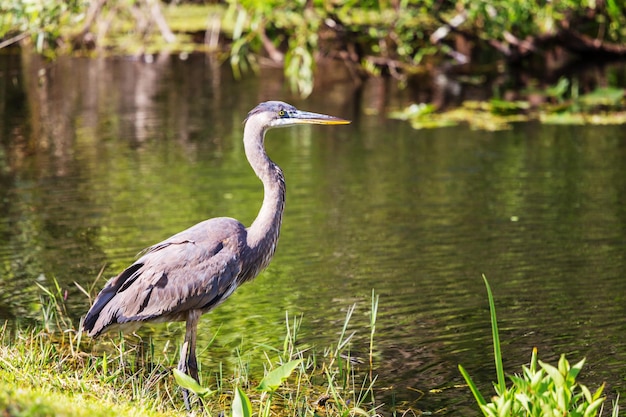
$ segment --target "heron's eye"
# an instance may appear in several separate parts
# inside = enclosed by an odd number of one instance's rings
[[[286,116],[286,112],[283,110],[279,110],[278,114],[280,117],[284,117]]]

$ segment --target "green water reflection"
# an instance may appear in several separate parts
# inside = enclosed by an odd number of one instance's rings
[[[609,392],[625,390],[626,367],[626,130],[622,127],[569,127],[522,124],[507,132],[487,133],[455,128],[416,132],[403,123],[365,115],[378,90],[366,86],[358,102],[345,84],[336,85],[302,103],[288,96],[278,73],[272,72],[237,83],[211,59],[195,56],[184,62],[173,56],[149,64],[127,59],[58,61],[42,75],[34,58],[0,56],[0,318],[9,319],[36,317],[40,293],[35,283],[57,278],[66,290],[70,312],[77,318],[86,312],[89,302],[72,283],[90,287],[102,266],[108,278],[126,266],[141,249],[210,216],[232,216],[249,225],[261,204],[262,189],[245,160],[241,140],[243,117],[259,100],[286,99],[301,107],[355,120],[347,127],[307,127],[269,132],[267,150],[285,172],[288,188],[287,205],[278,253],[267,271],[202,320],[202,345],[220,328],[215,345],[201,356],[205,370],[232,356],[240,341],[277,344],[282,336],[286,310],[292,316],[303,315],[302,340],[321,348],[336,341],[348,306],[359,303],[352,327],[357,333],[353,351],[361,355],[367,352],[369,298],[373,288],[381,295],[375,354],[382,387],[391,387],[395,400],[411,402],[418,409],[459,415],[473,409],[469,390],[452,387],[463,382],[455,366],[460,362],[487,390],[493,377],[488,309],[481,274],[488,275],[497,300],[506,368],[516,372],[537,345],[541,358],[552,362],[565,352],[574,360],[586,355],[590,369],[582,378],[594,387],[606,380]],[[161,341],[180,336],[180,326],[159,325],[143,331]]]

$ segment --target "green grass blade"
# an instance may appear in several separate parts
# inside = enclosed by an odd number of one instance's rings
[[[376,323],[379,301],[379,295],[375,293],[374,289],[372,289],[372,298],[370,324],[370,335],[369,358],[369,370],[370,380],[373,380],[373,371],[374,367],[373,365],[374,343],[374,337],[376,329]]]
[[[506,383],[504,373],[498,327],[494,299],[488,282],[484,274],[483,279],[485,283],[487,291],[489,303],[492,329],[492,335],[494,350],[494,356],[498,385],[498,394],[504,393],[506,389]]]
[[[468,373],[463,367],[462,365],[458,365],[458,368],[465,380],[467,384],[475,398],[477,403],[481,406],[486,405],[486,402],[484,398],[473,381],[471,377]]]
[[[611,417],[618,417],[619,415],[619,406],[618,404],[620,395],[618,393],[616,398],[613,403],[613,413],[612,411]]]

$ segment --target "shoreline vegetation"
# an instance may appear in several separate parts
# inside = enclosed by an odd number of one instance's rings
[[[199,415],[241,417],[256,415],[260,417],[296,415],[301,416],[377,416],[372,358],[355,358],[350,354],[351,340],[357,331],[349,331],[349,323],[356,306],[349,307],[337,343],[320,351],[298,342],[298,334],[302,318],[285,317],[285,334],[282,346],[242,346],[235,349],[235,364],[220,364],[219,368],[201,371],[201,385],[176,370],[176,340],[160,353],[150,339],[143,340],[138,336],[106,335],[94,341],[79,332],[80,322],[76,326],[67,315],[63,299],[63,291],[55,281],[53,289],[41,287],[41,320],[30,326],[5,323],[0,332],[0,414],[7,417],[20,416],[160,416],[189,415],[184,408],[181,387],[186,387],[204,400],[195,402],[192,413]],[[371,347],[372,350],[378,297],[372,292]],[[261,375],[253,369],[264,369]]]
[[[626,124],[626,101],[624,95],[626,80],[626,12],[617,0],[582,2],[575,0],[541,3],[531,0],[460,0],[449,2],[426,0],[356,2],[260,0],[204,2],[195,1],[161,2],[157,0],[69,1],[42,0],[38,2],[8,1],[0,7],[0,48],[18,45],[52,58],[64,54],[93,56],[112,55],[131,55],[146,58],[159,53],[176,53],[181,56],[195,52],[215,54],[220,60],[229,62],[236,77],[256,71],[262,66],[282,67],[287,84],[295,94],[306,97],[314,90],[317,65],[323,60],[339,60],[345,67],[348,80],[358,89],[369,77],[383,77],[395,80],[402,88],[419,88],[421,101],[394,111],[388,116],[409,121],[414,128],[429,128],[468,123],[472,128],[490,130],[509,128],[516,121],[537,120],[543,123],[576,124]],[[588,71],[591,62],[598,66]]]
[[[285,336],[281,347],[259,346],[253,352],[237,347],[235,364],[231,370],[220,364],[219,368],[200,372],[201,384],[176,370],[176,352],[158,351],[149,339],[144,344],[137,335],[126,337],[112,335],[96,342],[83,337],[67,314],[63,299],[64,291],[55,280],[53,289],[41,287],[41,318],[37,324],[29,326],[4,324],[0,331],[0,413],[5,417],[94,416],[146,416],[151,417],[189,415],[184,409],[180,387],[188,389],[202,399],[196,401],[191,415],[241,417],[299,416],[320,417],[369,417],[431,414],[413,408],[402,410],[376,400],[376,395],[382,382],[377,381],[373,357],[379,296],[372,290],[369,329],[362,329],[369,332],[369,359],[351,356],[351,341],[356,332],[348,325],[357,305],[349,307],[336,344],[323,349],[302,345],[297,338],[302,318],[285,318]],[[459,370],[467,382],[467,389],[458,392],[474,396],[478,407],[485,416],[538,417],[557,415],[570,417],[619,416],[618,396],[608,414],[604,413],[603,385],[594,392],[575,380],[584,365],[584,359],[572,366],[562,355],[557,367],[538,360],[537,349],[533,350],[529,366],[522,366],[522,373],[508,376],[510,387],[506,385],[493,295],[484,275],[490,307],[497,381],[493,383],[496,394],[487,402],[466,370],[459,364]],[[253,375],[260,364],[264,375]]]

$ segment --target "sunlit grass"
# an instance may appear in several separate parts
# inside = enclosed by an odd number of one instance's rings
[[[355,333],[347,331],[355,306],[349,307],[337,344],[327,347],[320,352],[299,344],[298,333],[303,319],[286,316],[284,341],[280,346],[262,346],[260,354],[257,346],[253,354],[240,347],[234,353],[237,359],[229,375],[222,368],[204,373],[201,385],[189,386],[183,375],[173,376],[176,356],[159,352],[151,342],[137,343],[134,336],[125,338],[113,334],[108,341],[100,342],[94,354],[91,339],[83,337],[66,314],[61,288],[55,283],[54,288],[42,288],[40,323],[30,327],[10,327],[6,324],[0,330],[0,409],[4,416],[102,415],[135,416],[186,415],[179,383],[198,394],[194,410],[196,414],[215,415],[239,415],[246,410],[259,416],[342,416],[355,415],[374,416],[377,412],[372,391],[375,379],[369,366],[350,356],[350,342]],[[378,300],[373,293],[370,346],[373,346],[375,317]],[[265,369],[262,375],[253,375],[250,369]]]

